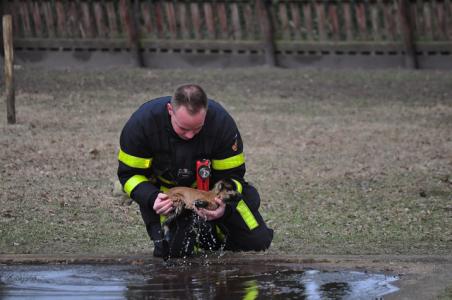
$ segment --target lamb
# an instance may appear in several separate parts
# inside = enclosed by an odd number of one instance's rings
[[[194,211],[197,208],[204,208],[210,210],[215,210],[218,206],[214,199],[217,197],[221,199],[225,203],[231,202],[240,197],[240,193],[234,190],[235,185],[232,180],[219,180],[214,186],[212,190],[208,191],[199,190],[187,187],[176,187],[169,189],[166,193],[172,201],[175,208],[171,214],[170,213],[162,224],[167,232],[169,224],[170,224],[186,209]]]

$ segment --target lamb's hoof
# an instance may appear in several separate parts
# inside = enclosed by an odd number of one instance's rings
[[[195,200],[194,204],[196,208],[206,208],[208,206],[208,202],[207,201],[199,200]]]

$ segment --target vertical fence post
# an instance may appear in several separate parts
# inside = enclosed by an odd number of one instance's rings
[[[272,0],[256,0],[256,8],[258,12],[261,33],[263,37],[264,50],[266,63],[269,66],[273,67],[277,66],[276,58],[276,54],[274,40],[274,30],[272,14],[271,10]]]
[[[412,69],[418,69],[418,63],[415,46],[414,39],[413,27],[411,22],[410,5],[410,0],[399,0],[399,9],[401,20],[401,26],[405,51],[405,67]]]
[[[2,48],[3,49],[4,49],[3,32],[3,19],[1,23],[0,21],[0,34],[2,35],[0,39],[0,52]],[[6,12],[4,10],[3,5],[3,1],[0,1],[0,16],[3,16]],[[0,60],[1,62],[1,58],[0,56]]]
[[[3,1],[0,1],[0,16],[2,16],[7,13],[6,12],[4,8],[4,5],[6,6],[4,3],[3,5]],[[4,21],[0,22],[0,34],[3,34],[3,22]],[[0,49],[3,49],[3,38],[4,37],[0,38]]]
[[[120,0],[120,10],[121,10],[128,37],[128,41],[133,61],[136,67],[143,67],[144,64],[141,53],[139,37],[138,24],[139,4],[139,0]],[[131,6],[131,1],[133,2]]]
[[[132,42],[134,46],[134,56],[137,68],[138,67],[144,67],[144,62],[143,57],[141,53],[140,32],[140,2],[142,1],[136,0],[131,0],[133,1],[132,12],[132,22],[133,34],[131,38]]]
[[[15,103],[14,76],[13,71],[14,58],[13,45],[12,20],[11,15],[4,15],[2,18],[3,31],[4,51],[4,64],[5,86],[6,96],[7,116],[7,120],[8,124],[16,124]]]

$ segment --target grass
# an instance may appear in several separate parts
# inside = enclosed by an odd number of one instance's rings
[[[385,70],[378,71],[301,69],[291,70],[262,68],[215,70],[148,70],[126,69],[106,71],[54,71],[23,68],[16,71],[18,125],[0,124],[1,161],[0,168],[0,253],[91,253],[106,254],[148,252],[150,245],[136,205],[126,206],[124,197],[113,193],[119,132],[130,114],[147,99],[170,94],[179,83],[196,82],[204,86],[210,97],[217,99],[231,112],[237,122],[244,140],[247,163],[247,179],[255,184],[262,196],[261,213],[276,233],[270,253],[329,254],[449,254],[452,248],[452,137],[450,133],[452,126],[452,72]],[[0,119],[6,120],[6,111],[4,105],[0,109]]]
[[[452,299],[452,285],[449,285],[441,294],[436,297],[436,299],[441,300],[448,300]]]

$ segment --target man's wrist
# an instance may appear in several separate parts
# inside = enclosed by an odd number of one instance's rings
[[[231,205],[227,204],[225,206],[224,215],[219,218],[214,221],[221,222],[222,222],[228,219],[232,213],[232,209],[233,209]]]

